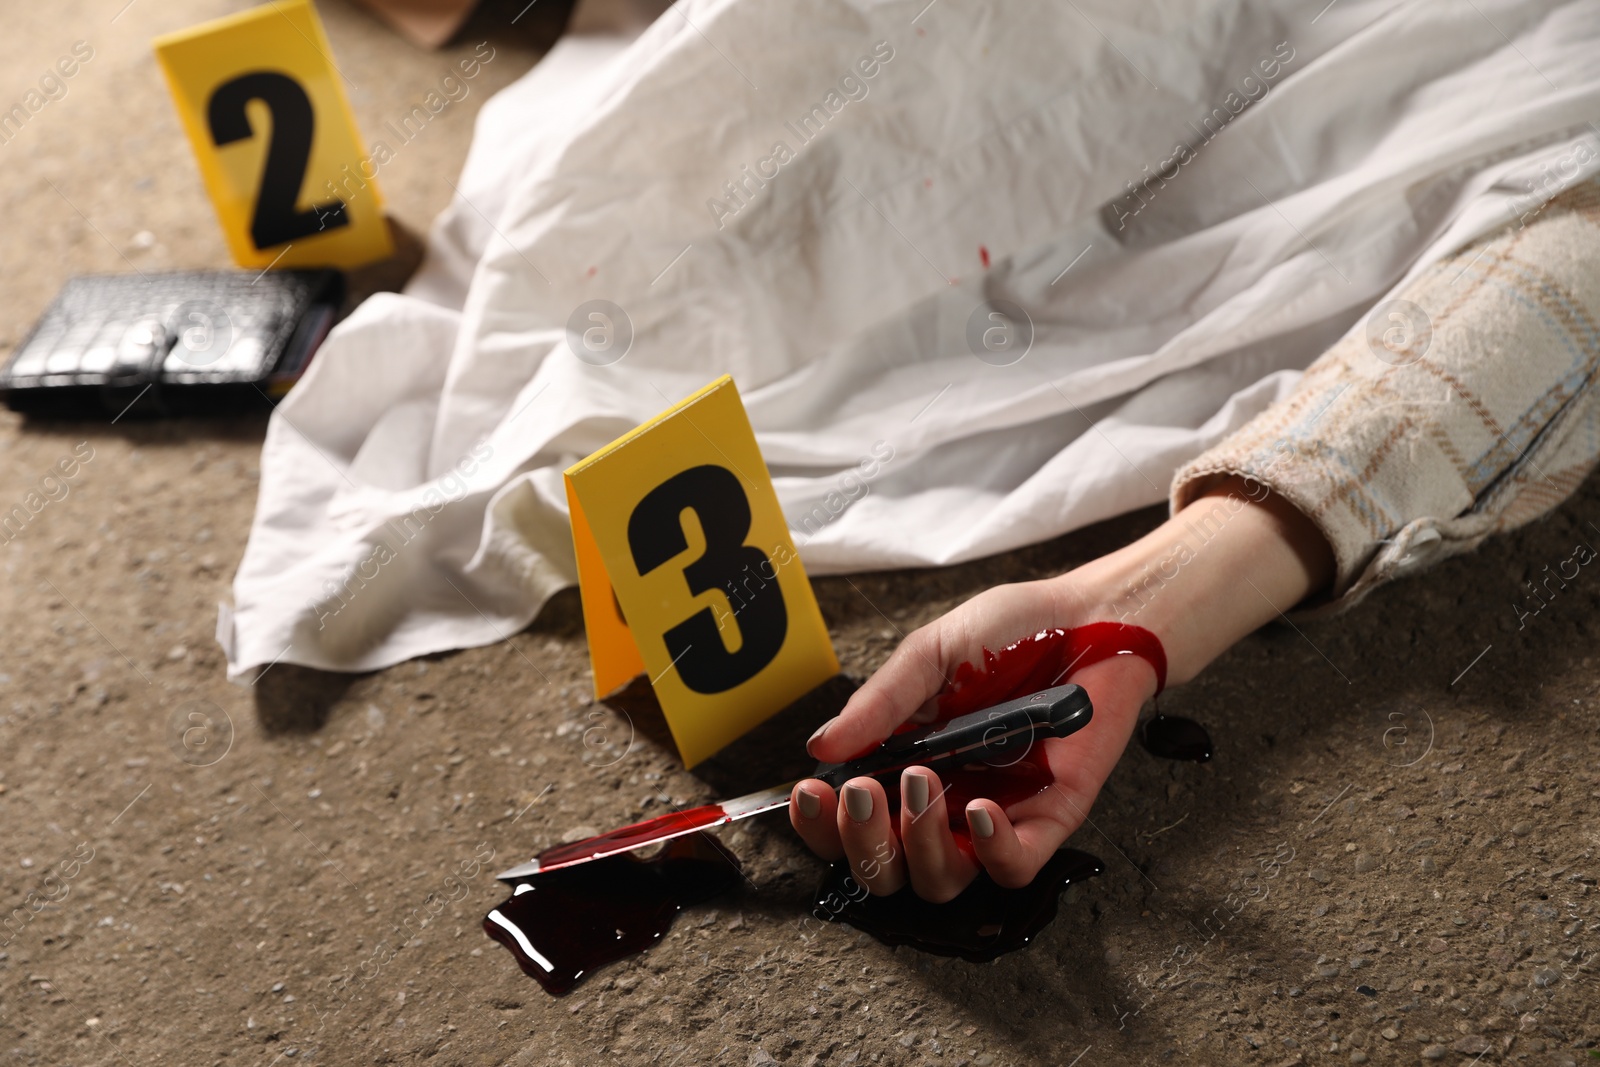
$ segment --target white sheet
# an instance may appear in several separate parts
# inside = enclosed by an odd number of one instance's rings
[[[1069,4],[792,0],[705,0],[673,6],[635,41],[576,34],[484,107],[456,199],[434,227],[428,265],[404,294],[373,297],[336,330],[268,427],[256,521],[218,630],[234,679],[275,660],[338,670],[370,670],[428,652],[494,642],[523,627],[552,593],[576,580],[560,470],[725,371],[734,375],[810,572],[938,565],[1012,549],[1164,498],[1172,471],[1287,392],[1303,368],[1407,275],[1587,175],[1572,146],[1600,144],[1600,3],[1547,0],[1334,0],[1082,0]],[[634,335],[625,359],[603,366],[575,358],[564,329],[575,308],[595,298],[624,308]],[[973,355],[967,324],[991,300],[1021,306],[1034,325],[1031,349],[1009,367]],[[724,186],[775,156],[778,141],[793,155],[741,205]],[[824,131],[803,145],[792,124],[821,105]]]

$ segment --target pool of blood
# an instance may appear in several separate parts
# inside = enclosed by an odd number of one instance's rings
[[[1015,889],[1000,887],[983,872],[959,896],[943,904],[932,904],[915,895],[909,886],[889,896],[871,896],[851,877],[846,862],[832,865],[818,890],[813,915],[820,919],[847,923],[890,945],[906,945],[925,952],[983,962],[1023,947],[1056,917],[1060,894],[1072,884],[1100,874],[1104,867],[1098,858],[1071,848],[1057,851],[1028,886]]]
[[[716,840],[701,832],[669,841],[661,853],[647,860],[628,853],[541,873],[515,883],[513,895],[484,918],[484,932],[510,950],[523,971],[554,995],[564,995],[595,969],[648,950],[666,934],[679,911],[729,891],[742,877],[739,860]]]
[[[1199,722],[1180,716],[1167,716],[1158,713],[1141,724],[1138,730],[1139,742],[1150,753],[1161,758],[1195,762],[1208,762],[1213,754],[1212,742],[1205,728]]]
[[[645,861],[629,853],[544,872],[516,882],[512,897],[485,918],[484,931],[511,951],[522,970],[555,996],[565,994],[594,969],[647,950],[664,936],[679,911],[728,891],[741,877],[737,859],[706,833],[692,833],[669,842],[661,854]],[[1028,887],[1003,889],[982,873],[958,898],[939,906],[921,900],[909,888],[882,898],[865,895],[840,864],[833,867],[819,892],[818,909],[891,944],[906,944],[929,952],[985,961],[1023,946],[1055,917],[1059,894],[1071,884],[1101,872],[1099,859],[1067,848],[1056,853]],[[943,720],[1068,682],[1072,672],[1119,655],[1138,655],[1154,668],[1158,691],[1165,685],[1166,657],[1159,640],[1146,629],[1117,623],[1096,623],[1072,629],[1044,629],[996,652],[985,648],[982,667],[963,663],[937,707]],[[1043,750],[1039,748],[1004,766],[974,765],[943,774],[948,810],[958,846],[971,850],[964,813],[967,800],[983,797],[1007,807],[1047,789],[1053,780]],[[591,840],[545,850],[538,857],[547,866],[585,855],[645,842],[658,831],[698,829],[722,821],[722,808],[714,805],[674,812]],[[890,804],[898,807],[899,790],[890,789]]]

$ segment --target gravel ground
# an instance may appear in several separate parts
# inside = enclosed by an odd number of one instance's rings
[[[694,775],[682,770],[641,701],[592,706],[577,601],[569,592],[509,642],[348,677],[275,666],[254,689],[227,685],[211,629],[249,529],[264,420],[42,425],[0,416],[0,506],[20,502],[62,456],[86,456],[68,487],[4,547],[0,713],[0,1052],[13,1064],[835,1064],[1410,1063],[1582,1063],[1600,1040],[1597,687],[1594,632],[1600,582],[1585,570],[1519,629],[1521,584],[1600,535],[1600,489],[1592,482],[1548,520],[1380,594],[1338,621],[1263,630],[1162,704],[1209,726],[1218,751],[1210,765],[1170,764],[1130,749],[1074,845],[1103,858],[1106,873],[1069,893],[1058,918],[1028,949],[983,966],[888,949],[846,927],[804,924],[820,869],[776,817],[723,833],[749,876],[735,893],[685,914],[655,951],[603,971],[564,999],[548,998],[479,927],[503,894],[492,872],[564,837],[716,796],[787,768],[795,742],[848,691],[835,685]],[[227,259],[146,44],[151,35],[241,6],[216,0],[134,4],[44,4],[11,14],[0,47],[5,92],[18,96],[76,40],[91,40],[97,55],[4,152],[1,350],[9,351],[68,275],[89,271],[225,265]],[[1147,511],[1021,552],[946,570],[815,583],[847,673],[867,675],[905,633],[993,583],[1065,570],[1151,527],[1160,516]],[[468,29],[461,55],[486,36],[500,49],[468,100],[428,129],[429,149],[402,153],[380,179],[399,219],[415,232],[446,202],[481,100],[533,62],[540,40],[510,36],[495,12]],[[415,52],[357,11],[329,0],[322,9],[362,125],[371,129],[435,83],[455,55]]]

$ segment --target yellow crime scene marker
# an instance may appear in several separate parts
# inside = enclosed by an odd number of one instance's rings
[[[235,262],[243,268],[337,267],[352,268],[389,257],[393,248],[376,181],[376,161],[366,154],[319,18],[308,0],[276,1],[158,38],[152,42]]]
[[[838,672],[838,663],[822,615],[792,541],[761,453],[731,377],[724,376],[566,470],[565,478],[597,699],[642,673],[649,677],[686,767],[694,766]]]

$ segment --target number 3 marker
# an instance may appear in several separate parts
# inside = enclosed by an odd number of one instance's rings
[[[156,39],[154,46],[235,262],[246,268],[328,266],[350,268],[388,257],[393,251],[371,156],[367,156],[331,59],[331,50],[310,0],[276,0],[269,4]]]
[[[838,663],[810,585],[791,540],[763,460],[731,378],[724,377],[567,470],[566,481],[597,699],[642,672],[649,676],[686,766],[693,766],[838,672]]]
[[[681,568],[690,594],[737,592],[741,578],[752,571],[763,576],[772,572],[772,562],[761,549],[745,543],[752,521],[749,501],[736,476],[725,467],[707,464],[681,471],[650,491],[635,507],[628,523],[628,537],[637,571],[643,577],[689,549],[680,517],[687,508],[696,515],[705,539],[704,552]],[[721,638],[717,613],[708,605],[664,633],[665,646],[685,686],[699,694],[723,693],[751,680],[779,654],[789,625],[780,585],[773,581],[760,584],[735,617],[741,646],[732,653]]]

